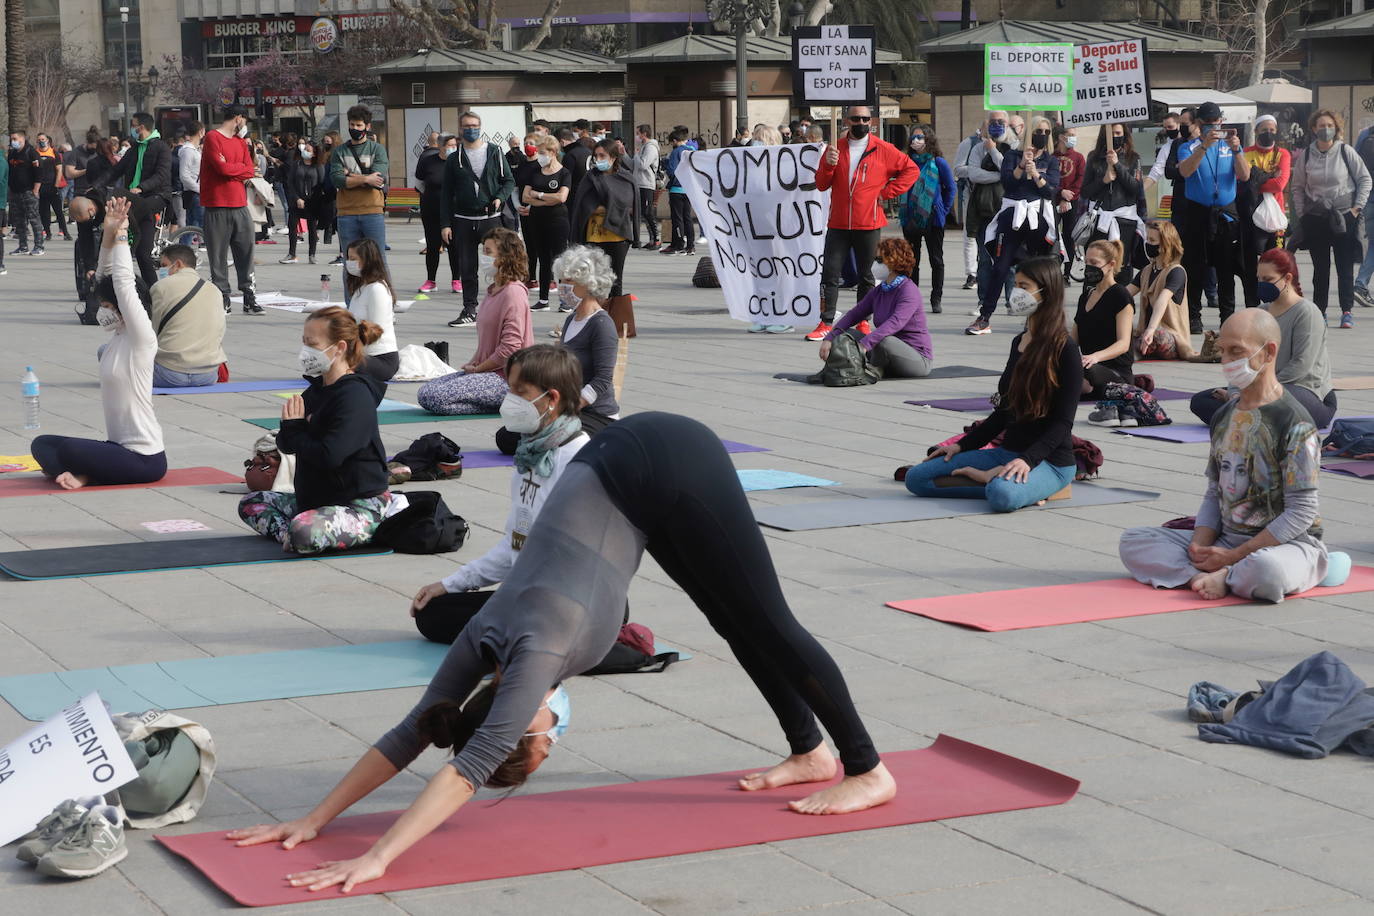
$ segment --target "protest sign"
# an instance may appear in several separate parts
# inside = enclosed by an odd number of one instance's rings
[[[875,31],[873,26],[859,25],[824,25],[811,27],[799,27],[793,30],[793,96],[800,104],[861,105],[875,103],[877,93],[874,74],[875,50]]]
[[[686,153],[676,172],[702,227],[731,316],[743,321],[800,326],[812,326],[819,320],[822,259],[829,208],[828,193],[817,190],[814,178],[824,147],[810,144],[727,148]]]
[[[1073,82],[1073,105],[1065,117],[1065,125],[1071,127],[1099,124],[1149,120],[1150,99],[1146,41],[1142,39],[1127,39],[1118,42],[1081,45],[1076,48]]]
[[[1065,43],[1003,43],[985,44],[985,105],[988,110],[1062,110],[1071,107],[1074,45]]]
[[[67,799],[108,793],[137,778],[137,773],[98,694],[92,692],[0,749],[0,844],[8,843],[28,832],[58,804]]]

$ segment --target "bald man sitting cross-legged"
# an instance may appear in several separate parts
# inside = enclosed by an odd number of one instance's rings
[[[1319,439],[1310,415],[1277,380],[1274,367],[1280,340],[1279,326],[1271,315],[1258,308],[1235,313],[1222,326],[1219,341],[1223,364],[1233,364],[1226,381],[1241,393],[1220,407],[1211,424],[1211,452],[1206,470],[1207,486],[1193,532],[1162,528],[1132,528],[1122,534],[1118,551],[1129,572],[1141,583],[1167,588],[1187,586],[1204,598],[1219,599],[1232,592],[1241,597],[1280,602],[1286,596],[1312,588],[1325,578],[1328,560],[1318,509]]]

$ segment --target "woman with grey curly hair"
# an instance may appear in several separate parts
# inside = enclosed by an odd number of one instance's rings
[[[608,295],[615,281],[615,273],[609,256],[599,248],[583,245],[569,247],[554,263],[554,275],[559,278],[560,311],[571,311],[564,324],[561,336],[563,345],[575,355],[582,368],[582,418],[584,431],[593,436],[619,416],[620,411],[613,384],[618,342],[615,323],[599,302]]]

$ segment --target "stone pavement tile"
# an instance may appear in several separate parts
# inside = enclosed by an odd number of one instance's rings
[[[1167,692],[1131,682],[1110,674],[1092,674],[1070,680],[1036,683],[1010,684],[998,691],[1016,702],[1038,710],[1064,716],[1076,716],[1097,712],[1106,712],[1132,708],[1154,708],[1169,705],[1173,699]]]
[[[791,753],[786,739],[775,717],[769,711],[754,715],[713,718],[709,722],[711,727],[761,749],[753,763],[747,766],[759,768],[771,765]],[[933,737],[889,722],[880,714],[866,714],[862,706],[858,708],[864,724],[875,746],[882,753],[923,748],[929,745]],[[822,734],[832,752],[838,754],[833,741],[822,726]]]
[[[225,774],[240,769],[274,768],[296,763],[360,756],[367,747],[364,743],[287,701],[275,700],[199,708],[183,711],[183,715],[206,726],[215,735],[219,770]]]
[[[335,646],[344,642],[340,637],[282,610],[271,610],[267,613],[251,614],[230,621],[220,618],[204,618],[166,624],[168,629],[206,653],[217,657]]]
[[[51,878],[37,874],[33,867],[20,862],[11,854],[0,856],[0,898],[6,913],[99,913],[111,916],[153,916],[162,912],[158,906],[141,895],[129,879],[118,872],[104,874],[97,881],[77,881]],[[8,854],[10,846],[3,849]]]
[[[685,721],[681,723],[648,726],[593,733],[577,733],[572,728],[561,742],[584,759],[613,772],[621,773],[635,781],[756,768],[771,757],[771,753],[752,744],[724,734],[706,725]],[[703,769],[704,761],[710,761],[709,767]]]
[[[264,810],[275,810],[314,802],[324,798],[355,763],[355,758],[348,757],[265,768],[242,769],[221,774],[220,779],[253,805]],[[369,796],[368,801],[398,809],[407,807],[424,787],[424,782],[408,772],[401,772]]]
[[[997,880],[909,895],[888,898],[885,902],[915,916],[1003,916],[1012,912],[1020,916],[1114,916],[1118,914],[1147,912],[1142,908],[1065,875],[1039,875],[1031,877]]]
[[[1308,837],[1298,841],[1286,836],[1257,837],[1237,844],[1238,851],[1297,873],[1309,876],[1365,898],[1374,897],[1374,874],[1368,867],[1368,851],[1374,836],[1374,827],[1361,830]]]
[[[1045,868],[949,828],[944,824],[936,822],[779,842],[772,845],[781,852],[870,895],[881,898],[975,884],[985,881],[1047,874]]]
[[[122,664],[141,664],[166,660],[201,657],[205,654],[188,642],[140,616],[133,621],[112,623],[107,627],[102,621],[98,628],[70,629],[34,634],[29,637],[36,646],[54,658],[60,667],[68,670]]]
[[[94,577],[86,581],[92,589],[107,596],[110,601],[138,609],[143,615],[155,621],[172,622],[191,619],[230,617],[236,619],[277,612],[277,607],[215,576],[207,569],[173,570],[149,574]]]
[[[413,916],[448,916],[456,912],[482,913],[486,916],[527,916],[534,913],[565,914],[569,916],[623,916],[656,912],[586,872],[572,871],[521,878],[474,882],[445,888],[430,888],[386,894],[395,905]]]
[[[103,626],[119,626],[147,622],[142,615],[98,590],[84,580],[63,579],[30,582],[4,581],[7,601],[0,605],[0,622],[25,636],[75,629],[89,629],[93,622]]]
[[[1076,761],[1072,766],[1073,776],[1081,781],[1081,793],[1114,805],[1170,798],[1184,798],[1252,786],[1252,778],[1223,770],[1165,750],[1149,749],[1123,755]]]
[[[1127,807],[1155,819],[1233,847],[1251,838],[1281,833],[1287,839],[1295,841],[1322,834],[1374,829],[1374,820],[1279,789],[1256,783],[1226,791],[1216,791],[1199,797],[1169,798],[1129,803]]]
[[[1366,778],[1368,771],[1368,761],[1342,749],[1332,756],[1319,761],[1310,761],[1299,758],[1286,758],[1293,764],[1316,764],[1316,768],[1296,766],[1275,771],[1270,770],[1261,775],[1250,770],[1250,754],[1243,760],[1227,761],[1227,766],[1272,785],[1310,799],[1370,818],[1374,818],[1374,787]]]
[[[1072,663],[1066,663],[1026,650],[1007,648],[991,642],[970,646],[970,651],[965,653],[955,652],[911,660],[909,664],[920,671],[951,682],[981,689],[1004,688],[1019,682],[1031,682],[1037,680],[1064,680],[1090,673],[1089,669]]]
[[[1129,709],[1123,712],[1098,712],[1081,714],[1073,718],[1074,722],[1139,742],[1149,748],[1170,750],[1191,757],[1197,745],[1202,744],[1197,737],[1196,724],[1187,720],[1181,697],[1177,708],[1155,708],[1144,710]]]
[[[985,726],[970,718],[970,726],[951,731],[955,736],[1045,766],[1061,765],[1069,776],[1073,776],[1071,762],[1078,760],[1117,756],[1141,751],[1147,746],[1144,738],[1122,736],[1076,721],[1049,717],[1039,714],[1041,718],[1006,724]]]
[[[1315,653],[1331,648],[1331,644],[1306,637],[1290,631],[1262,626],[1251,626],[1235,632],[1225,633],[1217,632],[1193,634],[1184,639],[1192,651],[1237,662],[1277,660],[1290,660],[1290,666]]]
[[[1057,871],[1071,871],[1120,864],[1133,864],[1185,854],[1196,857],[1194,861],[1206,861],[1214,854],[1224,851],[1224,846],[1126,809],[1079,795],[1064,805],[963,818],[945,822],[950,827],[1002,850]],[[1068,775],[1075,776],[1071,768],[1063,768]]]
[[[598,867],[588,870],[592,875],[657,912],[671,916],[696,916],[703,913],[724,914],[763,914],[806,906],[815,907],[863,899],[869,896],[775,849],[747,847],[732,855],[692,855]]]
[[[1338,613],[1343,611],[1344,615],[1273,624],[1275,629],[1335,645],[1330,650],[1344,658],[1346,647],[1364,649],[1374,645],[1374,616],[1346,609],[1327,606],[1327,610]]]
[[[1223,913],[1234,914],[1269,912],[1309,905],[1336,903],[1349,899],[1349,894],[1332,886],[1229,849],[1215,848],[1202,857],[1195,853],[1169,858],[1092,867],[1076,867],[1069,869],[1073,875],[1088,883],[1153,911],[1181,916],[1216,916]]]
[[[1139,616],[1097,621],[1096,625],[1105,629],[1172,643],[1176,645],[1188,646],[1191,634],[1235,630],[1237,626],[1235,618],[1224,615],[1220,608],[1215,610],[1202,609],[1143,615]]]

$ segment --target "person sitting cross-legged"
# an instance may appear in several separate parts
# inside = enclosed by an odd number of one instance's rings
[[[854,334],[873,365],[887,378],[920,378],[928,376],[933,366],[933,351],[920,292],[911,276],[916,264],[912,248],[905,239],[886,239],[879,243],[872,273],[878,285],[862,297],[857,305],[844,314],[825,336],[820,348],[821,361],[828,359],[834,340],[842,334]]]
[[[1308,590],[1324,580],[1329,562],[1318,509],[1319,439],[1311,417],[1299,401],[1278,381],[1275,369],[1280,343],[1280,326],[1266,310],[1250,309],[1233,314],[1222,326],[1219,341],[1228,384],[1239,389],[1239,395],[1220,406],[1211,423],[1211,450],[1206,472],[1207,486],[1193,532],[1159,527],[1131,528],[1122,533],[1119,545],[1121,559],[1132,576],[1142,583],[1165,588],[1189,587],[1203,598],[1217,600],[1232,592],[1243,598],[1281,602],[1285,596]]]

